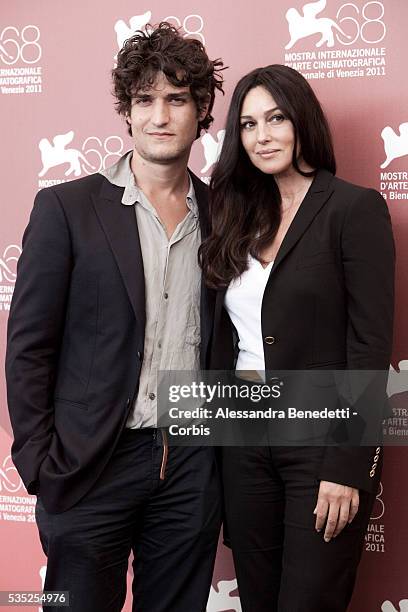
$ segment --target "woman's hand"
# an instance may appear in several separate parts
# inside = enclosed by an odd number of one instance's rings
[[[321,481],[320,484],[317,503],[314,512],[316,515],[316,521],[315,526],[317,531],[321,531],[326,521],[324,536],[324,541],[329,542],[332,537],[336,537],[348,523],[351,523],[357,513],[359,505],[359,491],[355,488],[326,481]]]

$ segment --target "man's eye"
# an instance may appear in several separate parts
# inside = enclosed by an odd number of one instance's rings
[[[184,98],[174,98],[170,100],[171,104],[178,106],[183,105],[185,103],[186,99]]]
[[[139,106],[147,106],[152,101],[148,98],[136,98],[133,103]]]

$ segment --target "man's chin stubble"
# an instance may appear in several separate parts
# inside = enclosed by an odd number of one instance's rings
[[[170,153],[159,155],[152,155],[146,154],[148,155],[143,156],[145,160],[151,163],[161,164],[165,164],[165,165],[177,162],[186,157],[185,152],[173,152],[175,153]]]

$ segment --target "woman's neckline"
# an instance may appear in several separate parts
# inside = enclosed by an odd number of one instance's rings
[[[265,267],[258,259],[256,259],[251,255],[249,256],[252,261],[255,262],[255,266],[257,263],[263,271],[269,270],[267,269],[273,266],[274,260],[269,261]]]

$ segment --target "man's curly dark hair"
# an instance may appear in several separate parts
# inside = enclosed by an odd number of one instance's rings
[[[113,93],[116,98],[115,106],[118,113],[125,116],[130,114],[132,98],[138,90],[151,87],[155,81],[158,72],[163,72],[172,85],[180,87],[188,87],[199,112],[209,100],[208,111],[204,119],[199,122],[197,136],[204,130],[208,129],[213,120],[211,113],[214,102],[216,89],[223,91],[223,79],[221,73],[223,69],[223,63],[219,58],[211,62],[202,43],[196,39],[183,37],[176,28],[167,22],[162,22],[156,27],[147,26],[145,31],[137,31],[133,36],[126,40],[117,57],[117,67],[112,70],[113,84]],[[131,136],[130,125],[128,131]]]

